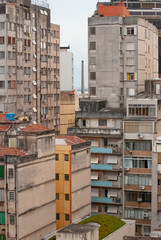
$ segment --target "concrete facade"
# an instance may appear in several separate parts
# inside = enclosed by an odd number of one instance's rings
[[[63,91],[73,91],[74,89],[74,62],[73,53],[67,50],[71,48],[69,46],[67,47],[60,47],[60,67],[61,65],[60,72],[60,90]]]
[[[17,130],[13,122],[8,130],[2,133],[7,136],[6,147],[0,147],[0,183],[1,191],[0,196],[1,208],[0,235],[2,239],[13,240],[43,239],[44,235],[52,234],[56,229],[56,218],[55,175],[55,150],[54,152],[55,136],[54,131],[41,125],[30,125],[25,127],[25,122],[17,126]],[[17,147],[10,147],[10,145],[14,145],[15,143]]]
[[[70,223],[77,221],[82,218],[91,214],[91,185],[90,178],[91,174],[90,169],[90,142],[87,142],[77,137],[72,136],[56,136],[56,194],[57,198],[56,203],[57,228],[58,229],[64,227]]]
[[[89,94],[90,98],[107,99],[108,107],[126,107],[126,99],[130,97],[135,97],[137,93],[144,90],[144,83],[146,79],[154,78],[158,78],[158,32],[155,26],[151,24],[146,20],[132,17],[128,18],[122,18],[117,16],[109,17],[100,17],[96,16],[88,19],[88,45],[89,67],[88,69],[89,73]]]
[[[60,42],[60,27],[50,23],[50,8],[39,5],[34,5],[29,1],[15,1],[15,3],[8,3],[8,1],[0,1],[0,22],[1,26],[0,31],[0,70],[0,112],[12,112],[16,113],[16,116],[27,116],[35,122],[44,124],[52,129],[55,128],[56,132],[59,132],[59,123],[60,119],[59,112],[60,75],[60,58],[59,56],[60,52],[59,48]]]

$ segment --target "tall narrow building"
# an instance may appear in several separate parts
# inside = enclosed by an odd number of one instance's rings
[[[57,97],[60,91],[59,70],[59,47],[60,39],[59,35],[60,30],[59,26],[50,23],[50,10],[47,4],[42,1],[41,4],[36,1],[32,5],[31,0],[19,0],[10,2],[1,0],[0,3],[0,112],[15,112],[17,116],[27,116],[35,122],[42,123],[50,128],[55,128],[56,132],[59,133],[59,97]]]

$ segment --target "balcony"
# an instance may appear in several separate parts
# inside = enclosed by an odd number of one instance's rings
[[[91,200],[92,202],[99,203],[104,203],[117,204],[121,204],[121,199],[119,198],[115,198],[101,197],[92,197]]]
[[[68,128],[68,134],[72,135],[83,136],[95,136],[99,137],[103,136],[107,137],[118,138],[120,137],[121,138],[123,134],[123,130],[121,129],[115,129],[99,128]]]
[[[91,147],[91,153],[106,154],[117,154],[115,155],[120,154],[121,154],[121,148],[115,147]]]
[[[111,203],[112,205],[113,201],[112,198],[102,197],[92,197],[91,200],[92,202],[99,203]]]
[[[106,187],[104,188],[108,187],[112,188],[110,187],[115,188],[122,188],[121,183],[122,182],[116,181],[103,181],[91,180],[91,186],[96,187]]]
[[[103,171],[113,170],[113,166],[111,165],[97,164],[91,164],[91,170],[105,170]]]
[[[91,180],[91,186],[100,187],[112,187],[113,183],[110,181],[99,181]]]

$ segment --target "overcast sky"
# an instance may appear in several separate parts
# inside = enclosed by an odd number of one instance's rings
[[[85,60],[85,87],[88,83],[88,73],[87,75],[88,64],[87,33],[87,29],[88,17],[92,16],[96,8],[97,0],[82,0],[78,1],[74,0],[48,0],[50,6],[51,12],[51,22],[60,25],[60,37],[61,45],[70,45],[71,50],[74,55],[74,86],[78,88],[81,84],[81,60]]]

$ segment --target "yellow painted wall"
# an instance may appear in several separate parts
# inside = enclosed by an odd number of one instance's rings
[[[56,221],[57,229],[59,229],[67,225],[72,222],[71,205],[72,204],[71,201],[71,146],[67,146],[61,145],[63,146],[57,145],[56,144],[55,153],[59,155],[59,160],[56,161],[56,174],[59,174],[59,180],[56,180],[56,193],[59,193],[59,200],[56,200],[56,213],[59,213],[60,218]],[[69,222],[65,220],[65,214],[69,214],[70,218]],[[64,156],[66,154],[70,155],[69,156],[69,161],[65,161]],[[65,181],[65,177],[64,179],[65,174],[69,174],[69,181]],[[65,200],[65,194],[69,194],[69,201],[67,200]]]
[[[75,94],[61,93],[60,96],[60,134],[67,134],[67,128],[70,127],[74,127],[75,125]]]

